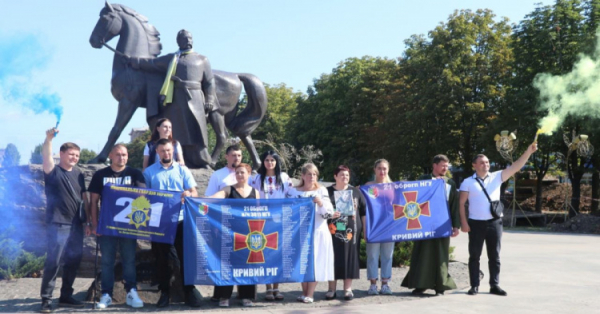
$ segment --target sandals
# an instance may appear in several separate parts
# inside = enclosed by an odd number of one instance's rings
[[[280,293],[279,289],[273,289],[273,295],[276,301],[277,300],[282,300],[284,299],[284,295],[281,293]]]
[[[267,289],[265,297],[265,300],[269,301],[273,301],[275,300],[274,291],[273,289]]]
[[[313,303],[314,301],[314,299],[310,297],[305,297],[302,302],[305,303]]]
[[[332,300],[336,298],[337,296],[337,292],[335,291],[330,291],[332,290],[328,291],[325,295],[325,300]]]
[[[303,295],[300,296],[299,296],[295,299],[299,302],[304,302],[304,299],[307,297]]]
[[[244,307],[250,307],[254,306],[254,305],[251,299],[242,299],[242,303]]]
[[[220,299],[219,302],[219,307],[229,307],[229,299]]]
[[[351,289],[347,289],[349,290],[345,290],[344,297],[344,299],[348,301],[353,299],[354,296],[353,293]]]

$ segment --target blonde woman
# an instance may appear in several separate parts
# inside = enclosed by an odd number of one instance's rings
[[[394,246],[395,242],[389,242],[385,243],[366,243],[367,263],[367,277],[370,281],[371,285],[368,291],[368,295],[376,295],[380,294],[385,295],[391,295],[392,292],[388,284],[392,274],[392,265]],[[388,174],[389,170],[389,162],[383,158],[376,161],[374,166],[375,180],[367,183],[365,185],[373,184],[388,183],[392,182]],[[381,259],[381,289],[377,291],[378,270],[379,262]],[[364,231],[366,235],[367,228],[365,227]]]
[[[313,238],[314,236],[314,254],[315,282],[302,282],[302,295],[297,298],[298,301],[311,304],[314,300],[314,292],[318,281],[334,281],[334,259],[332,242],[332,238],[327,225],[327,219],[333,218],[333,206],[330,200],[327,189],[318,183],[319,172],[316,166],[311,163],[307,163],[302,168],[301,182],[299,186],[290,188],[286,195],[287,198],[312,198],[315,205],[315,224]]]

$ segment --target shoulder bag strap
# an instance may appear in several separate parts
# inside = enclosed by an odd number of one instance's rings
[[[492,203],[491,199],[482,183],[481,182],[478,178],[474,179],[477,181],[482,188],[482,189],[486,196],[489,202]]]

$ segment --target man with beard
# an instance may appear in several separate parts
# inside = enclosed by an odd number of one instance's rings
[[[59,270],[62,265],[62,286],[60,291],[59,306],[83,308],[85,304],[73,298],[73,284],[83,255],[83,238],[84,232],[82,224],[85,224],[85,233],[90,235],[90,225],[88,221],[82,221],[79,214],[81,203],[85,201],[85,209],[88,202],[83,173],[76,166],[79,160],[80,147],[74,143],[68,142],[60,145],[60,162],[56,166],[52,157],[52,140],[59,131],[55,127],[46,131],[46,137],[42,147],[43,169],[44,173],[45,191],[47,199],[46,221],[47,229],[47,257],[45,262],[40,294],[42,301],[40,312],[45,313],[51,313],[52,295]]]
[[[181,166],[173,160],[173,144],[167,139],[161,139],[157,142],[156,151],[160,158],[160,163],[156,163],[148,167],[144,172],[145,181],[148,188],[167,191],[182,192],[182,203],[185,196],[197,196],[196,183],[191,173],[187,167]],[[179,262],[179,266],[182,279],[184,274],[183,263],[183,208],[179,215],[179,223],[178,223],[174,245],[164,243],[152,242],[152,250],[156,257],[158,278],[161,295],[157,303],[157,307],[165,307],[169,305],[170,299],[170,281],[172,273],[168,266],[169,256],[175,256]],[[192,307],[200,307],[201,296],[194,285],[184,285],[183,288],[185,295],[185,303]]]
[[[458,288],[448,272],[449,253],[450,237],[440,238],[416,241],[414,243],[409,271],[403,281],[402,286],[410,288],[414,288],[412,294],[419,296],[424,294],[425,290],[431,289],[435,290],[436,295],[443,295],[445,290],[449,290]],[[446,176],[449,164],[449,159],[444,155],[439,154],[433,158],[433,169],[432,174],[420,176],[419,180],[443,179],[446,183],[446,195],[449,208],[432,208],[433,211],[449,211],[452,225],[452,232],[451,236],[454,237],[458,235],[460,226],[459,203],[458,191],[454,181]]]
[[[143,307],[143,302],[139,297],[137,293],[136,282],[136,255],[137,241],[135,239],[96,234],[98,221],[99,203],[105,186],[109,184],[124,185],[141,187],[145,187],[144,178],[140,170],[133,168],[127,166],[128,156],[127,148],[122,144],[116,144],[112,149],[109,155],[111,165],[94,173],[89,188],[91,203],[91,211],[92,233],[97,235],[97,240],[100,245],[101,257],[101,291],[102,295],[99,302],[96,304],[96,308],[101,309],[106,308],[112,304],[112,300],[114,281],[114,272],[117,247],[120,249],[120,253],[123,269],[123,278],[125,282],[125,288],[127,292],[126,300],[126,304],[134,308],[139,308]]]

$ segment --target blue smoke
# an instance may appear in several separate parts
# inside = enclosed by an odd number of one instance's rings
[[[45,88],[32,89],[31,84],[34,71],[44,69],[50,60],[50,55],[47,50],[42,45],[37,36],[30,34],[18,34],[20,35],[4,36],[0,35],[0,91],[4,90],[7,103],[17,104],[23,107],[31,110],[36,114],[46,112],[55,115],[59,122],[63,111],[58,94],[50,92]]]

